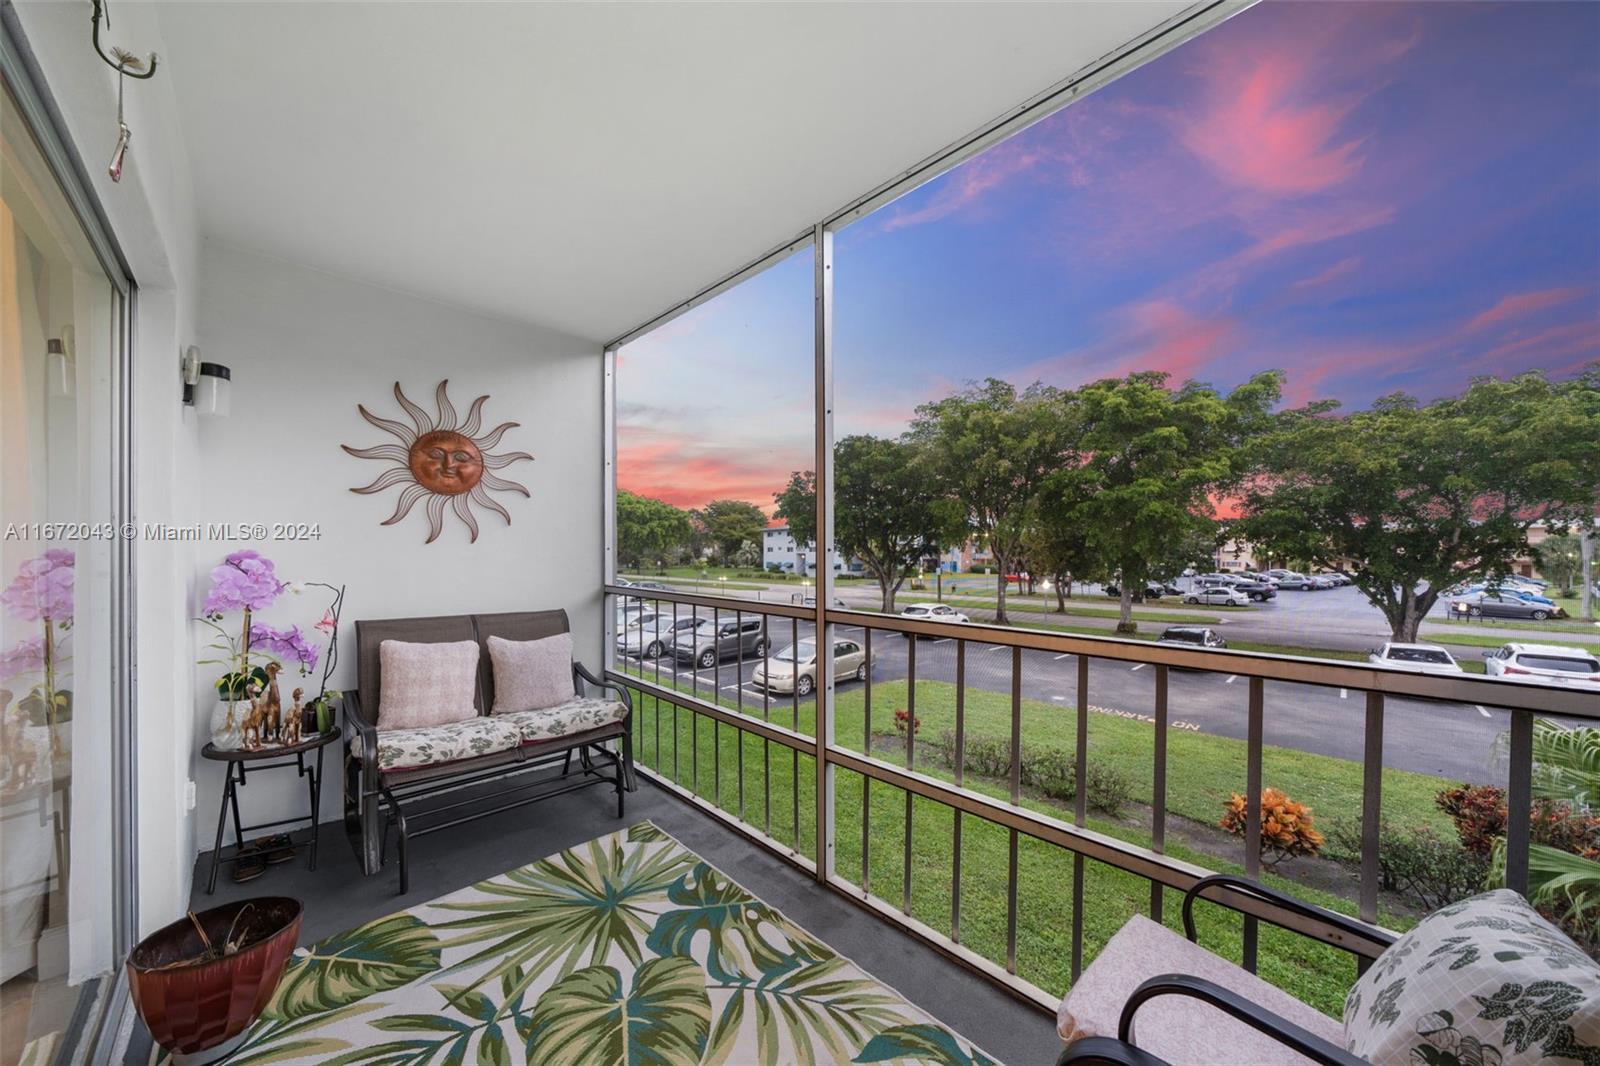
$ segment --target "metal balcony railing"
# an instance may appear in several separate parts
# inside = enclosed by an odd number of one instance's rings
[[[662,786],[798,866],[826,885],[1022,998],[1052,1010],[1059,997],[1018,976],[1019,848],[1027,837],[1071,854],[1071,978],[1084,966],[1085,862],[1097,862],[1150,882],[1149,917],[1161,921],[1165,889],[1184,891],[1214,870],[1167,855],[1171,670],[1221,673],[1246,682],[1239,693],[1245,717],[1245,873],[1260,876],[1266,683],[1320,686],[1364,696],[1358,914],[1369,925],[1378,921],[1386,702],[1392,698],[1447,701],[1474,715],[1492,707],[1508,711],[1507,885],[1527,891],[1534,716],[1561,716],[1600,722],[1600,697],[1574,689],[1504,682],[1479,676],[1425,675],[1358,664],[1247,652],[1205,650],[986,625],[941,623],[835,608],[770,603],[607,585],[608,655],[614,653],[614,604],[638,603],[667,616],[710,618],[712,626],[760,618],[760,648],[742,644],[681,670],[676,659],[613,657],[607,674],[639,692],[634,723],[640,770]],[[874,676],[869,668],[863,688],[863,744],[859,752],[835,740],[832,639],[820,639],[815,699],[748,692],[743,668],[754,655],[812,635],[820,618],[829,638],[845,633],[864,644],[869,663],[886,637],[931,637],[954,642],[954,780],[918,770],[915,732],[918,640],[906,640],[906,742],[903,766],[873,754]],[[1091,660],[1153,666],[1151,843],[1138,845],[1087,827]],[[1022,770],[1024,652],[1076,660],[1076,700],[1062,710],[1076,715],[1076,789],[1069,821],[1023,805]],[[965,782],[969,646],[1010,653],[1010,760],[1007,797],[988,795]],[[1003,959],[987,957],[962,944],[963,820],[968,816],[990,824],[1007,834],[1005,951]],[[949,925],[941,929],[911,916],[915,802],[939,803],[952,812]],[[905,795],[900,907],[872,894],[872,783],[881,783]],[[1257,918],[1264,918],[1349,952],[1361,970],[1384,946],[1303,916],[1285,914],[1263,901],[1218,888],[1244,914],[1243,963],[1254,971],[1258,952]],[[862,825],[837,825],[832,797],[836,770],[862,776]],[[860,832],[862,884],[852,883],[834,870],[834,849],[843,834]],[[762,794],[757,802],[746,790],[747,737],[760,742]],[[787,763],[788,796],[772,796],[774,747]],[[702,721],[710,721],[710,800],[702,787]],[[722,780],[725,729],[738,745],[731,788]],[[687,752],[678,727],[678,714],[692,716]],[[663,704],[670,709],[671,738],[662,738]],[[814,824],[801,817],[806,801],[815,805]],[[758,801],[760,816],[746,818]]]

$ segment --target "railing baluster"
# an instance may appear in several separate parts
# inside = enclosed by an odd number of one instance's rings
[[[1378,915],[1378,893],[1380,877],[1379,854],[1380,842],[1383,742],[1385,703],[1383,693],[1370,691],[1366,695],[1366,711],[1365,715],[1361,844],[1361,880],[1359,892],[1359,917],[1365,922],[1376,923]]]
[[[914,742],[916,699],[916,654],[919,638],[913,633],[909,639],[908,653],[907,706],[905,710],[907,716],[905,724],[906,742],[906,768],[911,769],[914,765]]]
[[[672,779],[676,782],[681,783],[680,759],[680,728],[678,716],[678,705],[674,702],[672,719],[673,735],[673,768]]]
[[[1506,887],[1525,895],[1528,890],[1530,830],[1532,787],[1533,713],[1525,710],[1512,710],[1509,743],[1509,773],[1507,795],[1507,837],[1505,853]]]
[[[1012,650],[1011,705],[1010,798],[1014,805],[1021,803],[1021,695],[1022,649],[1015,646]]]
[[[1076,660],[1077,745],[1075,749],[1076,775],[1075,824],[1084,825],[1086,814],[1086,762],[1089,695],[1089,656],[1080,654]],[[1071,979],[1074,983],[1081,974],[1083,965],[1085,868],[1083,855],[1074,852],[1073,861],[1073,920],[1071,946]]]
[[[870,895],[870,857],[871,815],[870,806],[871,778],[862,774],[862,879],[861,884],[863,895]],[[872,653],[872,637],[874,630],[870,626],[865,628],[864,643],[868,666],[864,690],[864,701],[863,752],[869,757],[872,753],[872,732],[871,727],[873,686]]]
[[[1168,666],[1157,664],[1155,681],[1153,794],[1152,813],[1152,850],[1163,855],[1165,848],[1167,785],[1167,759],[1169,712]],[[1163,917],[1164,890],[1161,884],[1151,880],[1151,919],[1159,924]]]
[[[1006,968],[1008,973],[1016,974],[1017,927],[1018,923],[1019,831],[1013,827],[1009,832],[1009,847],[1007,903],[1007,935]]]
[[[713,658],[713,676],[711,680],[711,702],[716,703],[720,697],[720,669],[721,653],[720,608],[713,608],[712,642]],[[696,693],[698,696],[698,664],[695,669],[696,679]]]
[[[744,660],[743,644],[742,611],[736,613],[736,625],[738,632],[735,690],[736,709],[742,714],[743,710],[744,678],[743,674]]]
[[[872,669],[872,628],[868,626],[865,630],[864,648],[868,667],[864,690],[864,710],[863,753],[870,756],[872,752],[872,740],[871,725],[873,682]]]
[[[1256,880],[1260,875],[1262,762],[1264,721],[1264,680],[1258,676],[1249,679],[1247,738],[1247,818],[1245,840],[1245,875]],[[1244,918],[1243,937],[1243,964],[1248,972],[1255,973],[1257,968],[1258,921],[1251,915]]]
[[[956,652],[956,681],[954,780],[957,787],[962,787],[964,780],[965,713],[965,656],[966,640],[958,638]],[[960,944],[960,909],[963,823],[961,810],[953,807],[953,847],[951,905],[951,940]]]
[[[905,795],[904,839],[903,864],[902,911],[909,915],[911,911],[912,885],[912,857],[913,811],[914,797],[912,791],[906,790]]]
[[[792,840],[794,850],[798,853],[801,849],[799,830],[800,822],[798,798],[799,764],[799,753],[797,749],[791,749],[792,761],[791,786]],[[798,732],[799,702],[798,687],[798,618],[791,618],[791,648],[795,656],[796,675],[791,696],[792,714],[791,730]]]

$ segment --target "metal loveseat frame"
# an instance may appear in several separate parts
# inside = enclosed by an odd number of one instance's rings
[[[474,706],[481,717],[494,706],[494,678],[487,642],[490,636],[519,641],[536,640],[570,631],[565,610],[357,621],[358,691],[344,697],[345,797],[346,826],[365,875],[375,875],[386,863],[389,828],[397,830],[400,895],[409,891],[407,848],[409,839],[598,784],[614,785],[619,819],[624,815],[624,792],[635,790],[630,728],[632,703],[626,688],[601,680],[575,660],[572,666],[575,699],[594,690],[612,689],[627,711],[619,720],[599,727],[525,743],[505,750],[424,766],[387,770],[380,767],[378,716],[381,694],[380,644],[387,640],[426,643],[476,641],[480,647]],[[473,787],[494,781],[505,785],[489,792]],[[559,774],[537,773],[554,767],[559,757]],[[574,752],[580,757],[576,773],[571,765]]]

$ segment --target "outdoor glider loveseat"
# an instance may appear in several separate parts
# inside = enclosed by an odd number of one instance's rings
[[[1226,1063],[1232,1066],[1529,1066],[1536,1063],[1600,1066],[1600,966],[1515,892],[1500,888],[1439,908],[1401,937],[1309,904],[1244,878],[1218,874],[1198,881],[1184,897],[1182,916],[1187,938],[1137,914],[1114,935],[1068,993],[1058,1012],[1058,1032],[1067,1044],[1057,1066],[1183,1066]],[[1257,976],[1197,945],[1193,906],[1201,898],[1240,910],[1241,897],[1253,897],[1279,918],[1260,918],[1287,929],[1297,919],[1313,919],[1342,947],[1382,948],[1348,992],[1341,1019],[1323,1014]]]
[[[629,728],[632,702],[625,688],[599,679],[574,658],[566,612],[548,611],[357,621],[358,691],[345,697],[345,821],[367,876],[385,866],[390,828],[397,836],[400,894],[408,891],[407,839],[596,784],[614,785],[619,819],[624,814],[624,792],[635,789]]]

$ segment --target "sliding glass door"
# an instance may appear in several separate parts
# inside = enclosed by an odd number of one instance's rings
[[[132,887],[124,869],[126,842],[115,839],[126,814],[126,781],[119,769],[125,732],[122,606],[123,548],[117,523],[126,449],[121,444],[126,291],[116,275],[108,272],[10,85],[3,98],[0,225],[0,1063],[73,1061],[92,1044],[102,1020],[125,930],[121,918]]]

